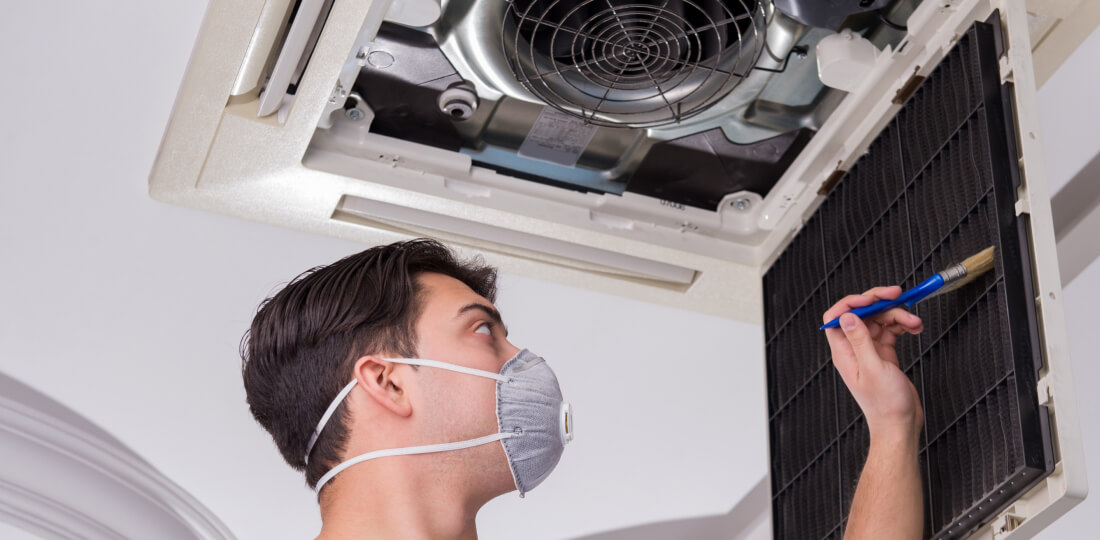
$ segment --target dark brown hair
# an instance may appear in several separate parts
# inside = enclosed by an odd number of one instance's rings
[[[253,417],[269,432],[288,465],[305,472],[307,485],[313,487],[321,476],[342,458],[348,431],[346,406],[339,406],[315,443],[307,465],[305,458],[307,444],[314,427],[338,392],[351,380],[355,360],[366,354],[390,354],[405,357],[417,357],[415,325],[421,311],[420,292],[416,276],[425,272],[441,273],[459,280],[492,303],[496,293],[496,270],[477,259],[461,261],[445,246],[431,239],[419,239],[374,247],[325,266],[313,268],[296,277],[279,292],[263,301],[241,343],[242,372],[247,399]]]

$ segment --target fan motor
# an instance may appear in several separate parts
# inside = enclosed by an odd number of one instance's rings
[[[586,0],[575,2],[556,0],[512,0],[506,9],[502,44],[512,72],[526,89],[546,103],[595,125],[618,127],[652,127],[678,123],[707,109],[727,95],[748,75],[763,50],[766,26],[763,5],[755,1],[664,0],[659,2],[636,2],[620,0]]]

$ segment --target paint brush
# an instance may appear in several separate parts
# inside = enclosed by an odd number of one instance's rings
[[[976,254],[933,275],[915,287],[902,293],[899,297],[893,300],[881,300],[870,305],[851,310],[852,313],[863,319],[902,305],[910,307],[927,298],[957,289],[973,281],[986,272],[993,268],[994,264],[993,258],[994,248],[990,246]],[[820,327],[821,330],[839,327],[839,316],[828,323]]]

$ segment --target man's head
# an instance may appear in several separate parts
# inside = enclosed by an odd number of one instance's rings
[[[248,402],[255,418],[272,436],[287,463],[304,473],[311,488],[326,471],[351,455],[379,449],[461,440],[496,432],[493,381],[444,370],[425,369],[384,361],[394,357],[423,358],[494,372],[519,351],[506,340],[506,331],[492,302],[495,296],[495,270],[476,261],[462,262],[438,242],[423,239],[376,247],[304,273],[262,304],[242,342],[243,376]],[[499,445],[489,445],[467,454],[458,468],[486,480],[490,490],[507,489],[511,479]],[[340,390],[354,378],[358,384],[335,411],[306,460],[307,443],[319,419]],[[447,463],[447,457],[426,463]]]

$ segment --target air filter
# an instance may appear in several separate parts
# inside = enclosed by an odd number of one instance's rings
[[[964,538],[1053,469],[1047,412],[1036,400],[1037,371],[1041,362],[1034,311],[1026,216],[1017,217],[1014,207],[1019,182],[1009,94],[1001,85],[998,66],[998,16],[970,28],[827,198],[764,277],[773,521],[775,538],[840,538],[868,448],[868,431],[860,410],[831,364],[826,338],[817,328],[827,307],[843,296],[879,285],[900,284],[905,288],[991,244],[996,247],[995,269],[967,286],[917,305],[926,329],[920,337],[904,336],[897,345],[900,367],[916,385],[926,416],[919,449],[926,510],[925,538]]]

